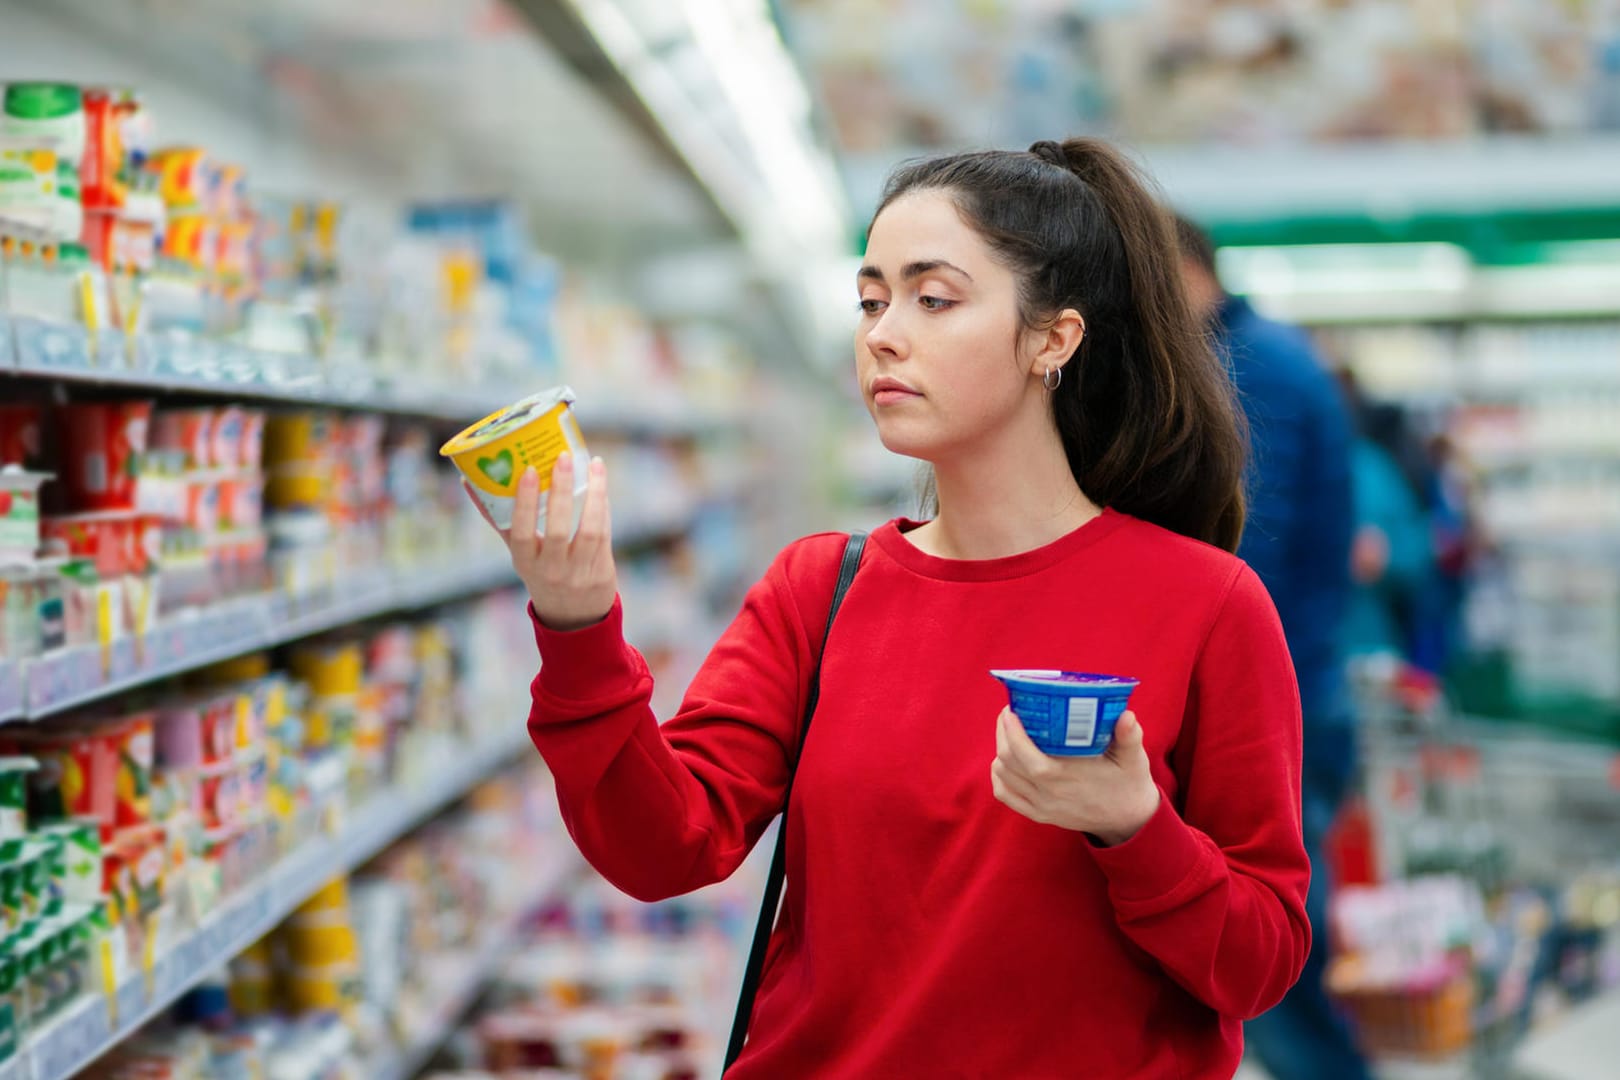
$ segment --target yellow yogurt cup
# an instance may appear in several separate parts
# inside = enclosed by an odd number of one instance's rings
[[[359,951],[355,932],[345,916],[337,918],[322,918],[315,916],[303,916],[292,919],[285,928],[285,940],[292,963],[302,968],[324,968],[332,965],[355,964],[359,962]]]
[[[359,1000],[362,988],[358,968],[353,962],[313,966],[293,966],[286,972],[283,985],[287,1000],[293,1011],[298,1013],[344,1011]]]
[[[540,478],[540,528],[544,526],[552,469],[560,455],[567,451],[583,464],[588,450],[572,409],[576,396],[566,385],[532,395],[475,423],[444,445],[439,452],[456,465],[498,528],[510,529],[517,486],[526,468],[534,467]],[[584,495],[588,484],[588,469],[576,468],[574,493],[577,499]]]

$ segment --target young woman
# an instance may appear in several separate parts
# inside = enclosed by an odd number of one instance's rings
[[[822,635],[845,538],[815,535],[783,550],[705,663],[677,716],[660,728],[648,706],[653,679],[622,636],[603,463],[592,461],[579,531],[570,539],[572,461],[558,463],[544,536],[535,536],[538,478],[526,476],[508,546],[531,595],[542,665],[529,730],[553,771],[569,831],[593,865],[627,893],[650,900],[693,890],[730,875],[780,809],[791,773],[787,889],[744,1051],[730,1077],[1231,1077],[1241,1054],[1241,1023],[1281,999],[1309,950],[1299,813],[1300,705],[1274,606],[1253,573],[1232,555],[1242,529],[1244,441],[1228,380],[1187,308],[1168,222],[1131,167],[1104,143],[1079,139],[911,164],[890,179],[858,277],[857,373],[884,444],[933,465],[938,509],[927,522],[895,521],[878,528],[823,651]],[[1065,668],[1134,675],[1142,682],[1104,758],[1051,759],[1030,743],[989,668]],[[813,666],[823,652],[820,705],[801,755],[798,732]]]

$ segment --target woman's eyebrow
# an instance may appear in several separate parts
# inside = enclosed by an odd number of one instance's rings
[[[959,274],[971,282],[974,278],[964,270],[946,260],[940,259],[930,259],[911,262],[902,268],[901,277],[905,280],[910,280],[937,270],[949,270]],[[858,279],[882,282],[886,280],[884,275],[878,267],[869,264],[861,267],[857,275]]]

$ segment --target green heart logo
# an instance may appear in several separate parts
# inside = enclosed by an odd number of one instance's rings
[[[478,469],[492,482],[503,487],[510,486],[515,470],[514,458],[510,449],[504,449],[492,458],[480,457],[477,461]]]

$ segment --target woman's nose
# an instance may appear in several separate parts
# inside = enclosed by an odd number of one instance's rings
[[[872,353],[898,357],[904,357],[904,337],[892,307],[885,310],[867,331],[866,344]]]

